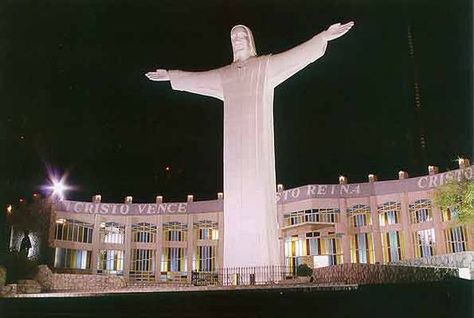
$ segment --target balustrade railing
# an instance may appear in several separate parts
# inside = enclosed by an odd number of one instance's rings
[[[283,266],[262,266],[260,267],[235,267],[219,269],[213,272],[199,272],[193,271],[191,276],[192,284],[198,286],[207,285],[234,286],[243,285],[258,285],[273,284],[289,278],[294,278],[294,275],[289,267]]]

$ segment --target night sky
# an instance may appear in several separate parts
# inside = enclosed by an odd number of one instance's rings
[[[162,194],[166,200],[184,201],[190,192],[196,200],[211,199],[223,188],[222,157],[223,106],[220,100],[172,90],[169,83],[149,82],[143,73],[157,69],[207,70],[230,63],[232,59],[229,31],[233,25],[243,23],[252,29],[259,54],[278,53],[304,41],[336,22],[355,21],[355,27],[345,36],[330,43],[325,56],[276,88],[274,107],[277,180],[287,188],[313,183],[336,183],[339,175],[346,175],[350,182],[365,182],[368,173],[376,173],[380,180],[396,179],[399,169],[407,170],[411,176],[426,174],[428,164],[438,165],[443,170],[456,168],[458,156],[472,157],[472,10],[470,1],[334,1],[190,1],[104,1],[3,1],[0,10],[0,144],[3,151],[0,169],[0,189],[5,202],[16,202],[20,197],[29,198],[46,182],[48,168],[68,175],[68,182],[78,189],[67,194],[68,199],[89,200],[93,194],[100,193],[104,202],[122,202],[125,195],[132,195],[135,202],[153,202],[155,195]],[[420,89],[421,113],[415,109],[414,79],[416,75]],[[410,59],[407,32],[411,26],[415,55]],[[427,151],[420,151],[419,132],[424,131]]]

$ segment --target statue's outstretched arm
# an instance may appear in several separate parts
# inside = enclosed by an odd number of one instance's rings
[[[277,54],[271,56],[269,64],[269,73],[271,82],[275,87],[308,65],[324,55],[328,41],[338,38],[347,33],[354,24],[353,21],[342,25],[339,23],[332,25],[326,30],[318,34],[311,39],[287,51]]]
[[[157,70],[153,72],[149,72],[144,75],[153,81],[169,81],[170,79],[168,73],[168,71],[164,69],[157,69]]]
[[[151,81],[170,81],[171,85],[174,90],[185,91],[193,93],[217,98],[223,100],[223,93],[219,70],[214,70],[198,72],[191,72],[176,70],[169,70],[159,69],[153,72],[149,72],[145,74]]]

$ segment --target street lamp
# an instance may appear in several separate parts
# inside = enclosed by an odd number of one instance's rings
[[[63,200],[65,197],[65,193],[66,191],[71,189],[72,188],[65,183],[65,178],[64,175],[61,179],[57,180],[56,178],[52,177],[50,179],[50,185],[46,187],[47,189],[52,191],[51,196],[60,200]]]

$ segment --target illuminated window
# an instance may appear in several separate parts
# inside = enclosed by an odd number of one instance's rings
[[[297,235],[293,235],[295,236],[288,237],[286,238],[285,243],[285,251],[286,249],[285,255],[288,255],[289,257],[302,256],[306,256],[307,254],[305,247],[306,247],[305,242],[304,240],[300,239],[299,239]]]
[[[215,270],[216,250],[216,246],[197,246],[196,249],[194,264],[194,270],[207,272],[213,271]]]
[[[178,222],[169,222],[163,224],[163,237],[164,241],[186,241],[187,239],[187,224],[182,223]]]
[[[456,220],[458,217],[458,213],[456,209],[452,208],[447,208],[442,210],[442,221],[445,222]]]
[[[398,261],[402,259],[402,234],[398,231],[392,231],[390,232],[381,233],[382,242],[383,256],[385,263]]]
[[[289,226],[294,225],[306,223],[335,223],[339,222],[339,209],[335,208],[326,208],[324,209],[307,209],[309,210],[291,212],[288,214],[284,215],[284,222],[285,226]]]
[[[155,272],[155,250],[149,249],[131,249],[130,275],[130,279],[136,281],[153,281]]]
[[[162,251],[161,272],[187,272],[187,266],[186,249],[178,247],[164,247]]]
[[[154,243],[156,240],[156,234],[157,226],[153,224],[147,223],[138,223],[132,225],[132,242],[149,243]]]
[[[374,263],[374,252],[372,236],[370,233],[360,233],[352,236],[351,239],[351,261],[354,263]]]
[[[98,265],[97,267],[98,273],[117,274],[123,274],[123,268],[124,252],[121,250],[100,250],[98,253]]]
[[[340,240],[341,239],[333,237],[335,238],[321,238],[323,255],[328,255],[329,257],[329,265],[334,265],[341,264],[342,262],[342,251],[340,245]]]
[[[435,236],[434,229],[429,229],[425,230],[414,232],[414,241],[415,253],[415,257],[429,257],[434,255],[435,241]]]
[[[91,258],[92,252],[87,250],[81,250],[61,248],[55,248],[55,254],[54,267],[57,268],[71,269],[82,270],[91,270]]]
[[[299,211],[295,212],[292,212],[288,214],[284,215],[285,225],[288,226],[304,223],[304,211]]]
[[[93,224],[83,222],[70,219],[59,219],[56,221],[55,232],[55,239],[60,240],[71,241],[85,243],[92,243],[93,233]]]
[[[366,205],[355,205],[347,210],[349,214],[350,225],[353,227],[359,227],[364,226],[371,225],[371,215],[370,208]]]
[[[423,200],[418,200],[413,203],[409,205],[410,220],[412,224],[414,224],[426,222],[431,221],[432,217],[431,206],[431,201],[426,199],[421,199]]]
[[[396,202],[395,202],[390,201],[378,206],[378,209],[380,226],[384,226],[388,225],[399,224],[400,222],[400,218],[401,204]]]
[[[466,246],[467,242],[466,229],[464,226],[457,226],[444,230],[446,245],[446,249],[448,253],[453,253],[462,252],[467,250]]]
[[[306,247],[307,255],[320,255],[320,251],[322,250],[321,245],[320,237],[320,233],[318,232],[309,232],[305,234],[306,238]]]
[[[320,232],[307,232],[306,235],[306,251],[305,255],[317,256],[320,255],[325,255],[329,256],[329,264],[331,265],[342,264],[342,253],[340,241],[340,238],[338,238],[333,234],[329,234],[322,237]]]
[[[297,266],[303,263],[303,258],[307,256],[328,256],[329,265],[342,264],[342,251],[340,239],[333,233],[328,233],[327,235],[323,235],[319,232],[308,232],[305,234],[305,238],[300,238],[296,235],[285,238],[285,260],[286,264],[293,272],[297,267]]]
[[[100,242],[105,243],[123,244],[124,242],[125,230],[125,226],[115,222],[105,222],[100,224]]]
[[[205,221],[201,221],[196,223],[194,223],[194,228],[196,232],[197,238],[200,240],[218,240],[219,236],[218,230],[218,226],[217,222],[214,222],[206,220]]]
[[[305,241],[297,238],[299,236],[295,235],[290,237],[285,238],[285,255],[286,265],[290,270],[291,272],[295,272],[296,268],[301,264],[301,256],[307,255],[305,249]]]
[[[327,208],[325,209],[317,209],[305,210],[305,222],[326,223],[335,223],[339,222],[339,209],[335,208]]]

